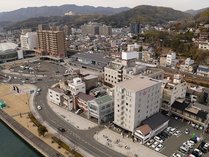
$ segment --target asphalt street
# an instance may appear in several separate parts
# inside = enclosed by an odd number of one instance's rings
[[[35,96],[34,101],[34,105],[39,105],[42,107],[42,110],[37,111],[44,122],[48,123],[51,127],[57,130],[58,126],[59,127],[65,128],[66,132],[62,133],[60,132],[61,135],[66,138],[74,144],[75,148],[78,147],[82,148],[82,149],[96,157],[125,157],[124,155],[116,152],[101,144],[96,141],[93,137],[96,132],[104,128],[100,126],[87,130],[79,130],[75,127],[57,115],[49,106],[46,98],[48,90],[52,85],[56,83],[61,79],[63,78],[62,76],[54,75],[53,76],[49,76],[44,78],[40,81],[39,81],[35,84],[38,88],[42,88],[40,94]],[[13,84],[15,83],[22,84],[21,80],[25,80],[25,76],[16,76],[20,78],[21,79],[12,79],[9,83]],[[11,75],[9,76],[13,76],[15,75]],[[37,108],[36,106],[34,107]]]
[[[43,79],[43,81],[36,84],[42,90],[40,94],[35,97],[35,101],[34,106],[36,103],[42,107],[42,110],[38,111],[43,120],[47,122],[50,126],[56,129],[59,127],[62,127],[66,129],[66,132],[62,133],[61,134],[77,146],[80,147],[91,154],[97,157],[122,157],[125,155],[120,154],[97,142],[93,137],[96,132],[102,129],[103,128],[97,127],[92,129],[86,130],[78,130],[78,129],[61,118],[51,109],[47,103],[47,99],[46,99],[48,88],[52,85],[58,81],[52,80],[54,81],[50,81]]]

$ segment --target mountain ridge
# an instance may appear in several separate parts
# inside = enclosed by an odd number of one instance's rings
[[[99,14],[110,15],[124,11],[131,9],[127,7],[116,8],[106,7],[95,7],[87,5],[82,6],[78,6],[73,4],[64,4],[66,5],[56,6],[50,6],[32,7],[22,8],[15,10],[7,12],[0,12],[0,22],[5,21],[14,21],[12,22],[22,21],[27,19],[36,17],[59,16],[64,16],[64,13],[71,11],[77,14]]]

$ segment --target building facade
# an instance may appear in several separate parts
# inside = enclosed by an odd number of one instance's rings
[[[124,129],[129,131],[133,133],[134,129],[140,125],[142,121],[148,118],[154,114],[158,112],[159,112],[161,100],[161,84],[159,81],[146,77],[141,76],[137,76],[132,79],[121,82],[115,85],[114,102],[114,123]]]
[[[179,75],[174,75],[174,79],[172,81],[170,80],[164,84],[162,86],[162,102],[161,109],[168,111],[170,111],[171,107],[172,104],[178,99],[185,99],[186,95],[187,87],[187,83],[181,79]]]
[[[68,83],[68,87],[67,90],[70,91],[71,95],[77,95],[79,92],[86,93],[86,88],[85,84],[82,80],[81,78],[74,78],[73,80]]]
[[[48,55],[56,57],[64,57],[65,55],[65,37],[64,32],[60,31],[44,30],[39,30],[37,31],[38,37],[38,50],[39,54],[44,55]]]
[[[114,104],[113,104],[114,102],[112,97],[108,95],[104,95],[104,96],[99,97],[90,101],[88,101],[88,118],[93,117],[97,119],[98,119],[98,124],[101,124],[101,122],[106,122],[111,119],[112,119],[114,114],[113,115],[114,111]]]
[[[21,44],[21,48],[28,50],[30,50],[37,49],[38,47],[38,39],[37,32],[28,32],[25,34],[21,34],[20,38]]]

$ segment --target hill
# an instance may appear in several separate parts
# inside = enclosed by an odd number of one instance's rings
[[[197,23],[205,23],[203,24],[208,23],[209,25],[209,8],[204,11],[196,15],[194,18]]]
[[[202,8],[204,9],[195,10],[191,10],[193,9],[185,11],[185,13],[188,13],[194,16],[206,10],[207,9],[209,8]]]
[[[62,16],[67,12],[71,11],[77,14],[99,14],[110,15],[124,11],[129,10],[129,8],[125,7],[118,8],[104,7],[83,6],[72,5],[65,4],[67,5],[57,6],[52,6],[48,7],[48,6],[37,7],[33,7],[23,8],[16,10],[8,12],[1,12],[0,15],[0,22],[3,21],[10,21],[15,22],[25,20],[30,18],[39,17],[58,16]]]
[[[78,27],[81,25],[90,21],[94,21],[103,17],[105,15],[99,15],[93,14],[95,15],[83,15],[65,16],[59,16],[41,17],[32,18],[22,21],[13,23],[9,23],[9,24],[5,26],[4,24],[4,28],[7,30],[11,30],[27,28],[31,28],[32,30],[36,30],[38,25],[40,24],[47,25],[66,25],[71,26]]]
[[[132,22],[139,22],[143,24],[153,24],[153,25],[157,24],[161,24],[165,23],[169,21],[173,21],[191,16],[187,13],[186,13],[172,9],[173,8],[161,7],[151,6],[145,5],[141,5],[143,6],[138,6],[134,8],[127,11],[122,12],[117,14],[106,17],[100,19],[100,22],[104,22],[105,23],[116,27],[127,26]]]

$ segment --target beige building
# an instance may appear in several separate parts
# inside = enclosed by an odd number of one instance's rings
[[[104,79],[105,83],[109,86],[113,86],[118,83],[128,79],[130,79],[138,75],[142,75],[150,77],[154,79],[162,80],[164,78],[164,74],[162,70],[154,68],[147,68],[147,67],[143,65],[139,65],[135,64],[135,60],[131,60],[127,61],[123,60],[115,60],[117,61],[113,61],[108,65],[104,68]]]
[[[48,55],[58,57],[64,57],[65,55],[65,37],[64,32],[60,31],[46,30],[39,30],[37,31],[38,37],[38,52],[42,55]]]
[[[102,35],[107,36],[112,35],[112,27],[111,26],[101,25],[103,26],[99,26],[99,35]]]
[[[114,123],[124,129],[129,131],[133,133],[136,127],[140,125],[142,121],[148,118],[158,112],[159,112],[161,100],[161,82],[158,81],[148,77],[141,76],[137,76],[132,79],[127,80],[119,83],[115,85],[114,102]]]
[[[170,111],[171,107],[172,104],[178,99],[185,99],[186,96],[187,84],[185,81],[183,81],[180,75],[174,75],[174,76],[173,80],[166,80],[166,81],[162,86],[162,102],[161,109],[168,111]]]

